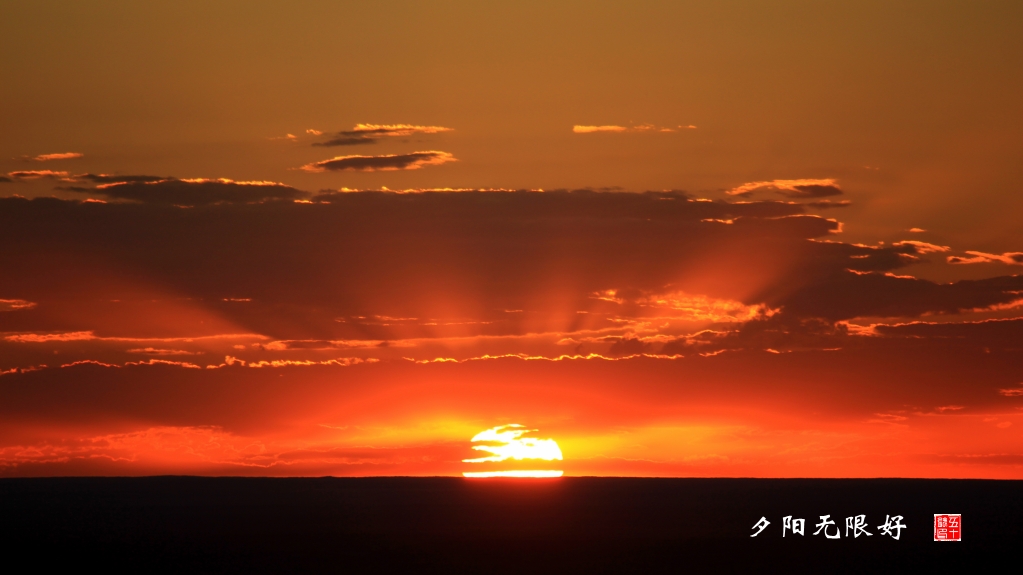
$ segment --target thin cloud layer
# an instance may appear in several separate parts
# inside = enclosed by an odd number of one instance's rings
[[[64,171],[42,170],[25,170],[21,171],[14,171],[7,174],[10,178],[17,180],[26,180],[53,179],[64,180],[69,177],[68,172]]]
[[[947,262],[951,264],[959,264],[963,265],[985,263],[1000,263],[1008,265],[1023,265],[1023,252],[1006,252],[1002,254],[993,254],[976,251],[965,251],[970,257],[952,256],[947,257]]]
[[[803,203],[802,205],[809,208],[820,209],[842,208],[851,206],[852,202],[848,200],[835,201],[829,200],[819,200],[821,201],[807,202]]]
[[[598,133],[648,132],[674,132],[680,130],[686,130],[697,129],[696,125],[689,125],[673,127],[666,127],[656,126],[652,124],[642,124],[627,127],[616,125],[574,125],[572,129],[573,133],[583,134]]]
[[[36,306],[36,303],[20,299],[0,299],[0,312],[12,311],[30,309]]]
[[[834,179],[799,179],[797,180],[778,180],[749,182],[736,187],[725,193],[731,196],[748,196],[758,191],[770,190],[787,197],[795,199],[807,199],[841,195],[842,191]]]
[[[384,171],[413,170],[432,165],[439,165],[457,160],[451,153],[440,151],[421,151],[405,154],[396,154],[372,156],[357,155],[341,156],[305,165],[299,169],[310,172],[341,171]]]
[[[624,132],[629,129],[625,127],[616,125],[577,125],[573,126],[573,133],[585,133],[608,132]]]
[[[405,124],[382,125],[374,124],[357,124],[352,130],[339,132],[338,135],[351,136],[385,137],[392,136],[407,136],[419,133],[430,134],[452,131],[454,129],[440,126],[428,126]]]
[[[325,141],[312,143],[313,146],[329,147],[368,144],[375,143],[378,139],[388,137],[405,137],[417,134],[433,134],[452,131],[454,129],[440,126],[426,126],[406,124],[380,125],[376,124],[357,124],[353,129],[337,132]],[[305,132],[318,136],[323,133],[317,130],[309,130]]]
[[[912,246],[919,254],[948,252],[952,249],[948,246],[943,246],[920,241],[910,240],[901,241],[893,243],[894,246]]]
[[[75,152],[68,152],[64,153],[59,153],[43,154],[28,158],[31,159],[29,160],[40,162],[59,160],[75,159],[84,157],[84,154]]]
[[[796,322],[815,319],[830,324],[862,317],[918,318],[930,314],[954,314],[1009,305],[1019,299],[1020,277],[941,283],[906,276],[914,264],[942,252],[945,246],[909,241],[883,247],[841,243],[838,221],[807,214],[799,203],[770,201],[730,202],[696,200],[678,192],[625,193],[582,191],[542,192],[430,191],[417,193],[347,192],[316,195],[310,204],[262,201],[280,186],[228,184],[232,196],[212,195],[206,182],[185,182],[189,190],[206,194],[201,201],[175,193],[138,204],[97,204],[12,198],[0,200],[0,239],[7,248],[3,262],[9,289],[48,309],[47,324],[11,323],[9,343],[72,341],[55,334],[98,333],[95,321],[58,322],[86,293],[118,301],[139,297],[97,276],[88,254],[104,253],[104,262],[164,286],[226,322],[217,333],[258,333],[272,341],[347,342],[344,349],[370,349],[376,357],[401,357],[407,347],[440,351],[458,339],[485,352],[565,353],[548,347],[569,339],[588,352],[606,353],[603,337],[646,338],[656,353],[664,342],[709,324],[735,324],[722,310],[738,305],[742,324],[757,318],[742,310],[762,310]],[[150,311],[113,302],[90,305],[98,318],[119,318],[124,323],[158,325],[145,316],[171,304],[154,302]],[[105,184],[100,193],[127,189],[161,190],[167,183]],[[250,349],[287,352],[337,347],[295,344]],[[39,263],[68,253],[85,254],[41,273]],[[174,314],[162,313],[159,325],[174,325]],[[233,191],[250,189],[259,194],[238,198]],[[194,210],[169,209],[193,200]],[[475,338],[521,338],[518,343]],[[28,353],[24,366],[44,358]],[[105,346],[117,343],[107,338],[90,340]],[[225,342],[220,350],[247,343]],[[79,286],[72,295],[63,286]]]
[[[126,183],[144,183],[174,180],[176,178],[146,175],[125,175],[95,174],[87,173],[73,176],[75,181],[84,181],[99,184]]]
[[[160,205],[195,206],[223,203],[254,203],[272,200],[293,200],[306,198],[309,194],[284,184],[266,181],[236,181],[224,178],[216,179],[194,179],[158,178],[150,176],[114,176],[86,174],[75,178],[96,182],[105,182],[93,187],[66,187],[61,189],[75,192],[100,195],[113,199]]]

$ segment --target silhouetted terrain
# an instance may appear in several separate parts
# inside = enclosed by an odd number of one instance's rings
[[[676,479],[565,478],[557,480],[465,480],[458,478],[231,478],[155,477],[143,478],[0,479],[0,545],[6,558],[22,557],[39,570],[94,568],[142,573],[436,573],[858,572],[863,573],[961,569],[964,574],[1020,550],[1023,531],[1023,481]],[[931,541],[934,513],[962,513],[963,541],[957,544]],[[871,537],[844,538],[845,516],[865,514]],[[812,535],[821,516],[829,514],[844,534],[838,541]],[[903,515],[906,526],[898,541],[877,532],[887,515]],[[806,536],[781,536],[782,516],[806,518]],[[772,523],[758,538],[749,537],[761,515]]]

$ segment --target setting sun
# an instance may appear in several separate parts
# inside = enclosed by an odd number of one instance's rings
[[[564,459],[561,451],[554,439],[542,439],[523,437],[523,435],[537,431],[528,429],[519,424],[509,424],[488,429],[477,434],[472,439],[473,444],[481,441],[481,445],[473,445],[471,449],[492,453],[488,456],[471,459],[463,459],[464,463],[476,464],[487,463],[501,463],[509,460],[524,461],[540,460],[551,461]],[[512,469],[464,472],[464,477],[475,478],[503,477],[536,478],[560,477],[564,473],[560,470]]]

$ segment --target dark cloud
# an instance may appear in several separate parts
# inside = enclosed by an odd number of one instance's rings
[[[800,318],[786,313],[777,313],[740,324],[736,327],[717,326],[721,329],[708,329],[667,342],[657,351],[662,355],[714,354],[726,351],[751,350],[781,352],[796,350],[819,350],[850,345],[848,331],[844,325],[817,318]]]
[[[376,142],[375,139],[367,137],[346,137],[335,137],[329,140],[322,142],[316,142],[312,144],[313,146],[328,147],[340,146],[357,145],[372,144]]]
[[[613,338],[613,342],[607,353],[612,356],[629,356],[652,352],[652,346],[649,342],[644,342],[636,338]]]
[[[810,185],[794,185],[791,189],[779,188],[778,193],[787,197],[794,198],[816,198],[841,195],[842,191],[837,185],[828,185],[812,184]]]
[[[788,292],[775,294],[761,294],[762,298],[771,305],[781,306],[787,314],[803,317],[817,317],[835,321],[860,317],[878,317],[909,318],[932,314],[954,314],[967,311],[987,309],[1017,301],[1023,288],[1023,276],[1008,276],[978,280],[966,280],[945,284],[887,273],[850,271],[845,273],[823,274]]]
[[[42,293],[69,303],[77,298],[130,299],[132,291],[109,283],[97,269],[93,254],[103,254],[103,262],[210,306],[250,330],[284,340],[392,339],[394,328],[336,322],[335,317],[372,316],[435,318],[439,315],[480,322],[474,330],[492,333],[516,333],[526,325],[500,310],[521,309],[572,314],[594,305],[591,293],[609,288],[658,290],[671,282],[698,293],[711,289],[747,291],[743,278],[778,254],[798,259],[800,250],[823,251],[836,270],[851,260],[863,264],[880,256],[855,261],[829,244],[807,244],[806,239],[830,235],[838,223],[803,214],[800,206],[784,202],[731,203],[690,200],[680,193],[516,192],[339,193],[316,196],[312,205],[279,202],[213,205],[208,195],[190,211],[166,207],[195,199],[166,191],[164,183],[111,185],[100,192],[135,199],[142,194],[163,193],[142,204],[84,204],[48,199],[0,198],[0,261],[11,294]],[[44,326],[63,331],[95,330],[94,323]],[[104,314],[135,325],[131,315],[91,304]],[[221,301],[241,293],[253,301],[242,306]],[[409,327],[407,335],[427,335],[440,327]],[[189,193],[207,191],[207,187],[190,184]]]
[[[226,179],[155,179],[151,176],[114,176],[85,174],[81,179],[105,183],[92,188],[76,187],[65,187],[64,190],[103,196],[114,199],[127,200],[150,204],[196,206],[220,203],[249,203],[273,200],[302,199],[310,194],[283,184],[272,182],[243,182]]]
[[[371,144],[384,137],[402,137],[417,134],[432,134],[450,131],[453,129],[440,126],[425,126],[405,124],[384,125],[368,124],[358,124],[353,129],[337,132],[325,141],[313,143],[312,145],[326,147]],[[307,130],[307,132],[319,136],[321,132],[314,130]]]
[[[108,316],[137,331],[154,321],[110,301],[138,297],[132,286],[112,277],[137,277],[212,311],[232,325],[230,333],[258,333],[278,341],[384,341],[445,336],[518,335],[529,332],[610,329],[656,313],[648,307],[656,294],[678,291],[775,309],[789,332],[807,332],[811,319],[828,323],[860,317],[912,318],[1009,304],[1020,298],[1023,280],[1015,276],[944,284],[891,274],[933,255],[933,246],[916,241],[878,247],[838,242],[839,221],[804,214],[801,204],[774,201],[733,203],[690,199],[683,193],[519,192],[329,193],[312,197],[313,204],[260,201],[270,198],[293,198],[299,191],[283,186],[164,179],[158,182],[108,185],[93,192],[143,203],[86,204],[50,199],[0,198],[0,268],[5,270],[5,290],[40,304],[27,314],[3,314],[7,330],[37,333],[90,331]],[[411,323],[356,318],[421,318]],[[243,305],[223,301],[239,294],[251,300]],[[87,319],[78,310],[84,306],[96,312]],[[594,297],[609,290],[616,292],[613,298]],[[190,210],[171,209],[170,205],[194,205]]]
[[[85,174],[75,175],[74,179],[79,181],[83,180],[97,184],[124,183],[140,183],[155,182],[167,180],[174,180],[174,178],[157,176],[143,175],[123,175],[95,174],[87,173]]]
[[[1016,318],[967,322],[953,322],[939,323],[922,321],[889,325],[878,325],[873,327],[873,331],[884,336],[910,338],[924,338],[932,340],[942,340],[954,343],[979,346],[1011,347],[1023,352],[1023,319]]]
[[[421,151],[405,154],[370,156],[357,155],[341,156],[305,165],[299,169],[311,172],[336,171],[379,171],[412,170],[431,165],[438,165],[449,162],[457,161],[452,154],[440,151]]]
[[[14,180],[12,178],[5,176],[0,175],[0,183],[12,183]]]

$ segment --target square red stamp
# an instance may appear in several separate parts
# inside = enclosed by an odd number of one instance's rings
[[[962,534],[961,529],[961,514],[934,514],[934,541],[961,541]]]

